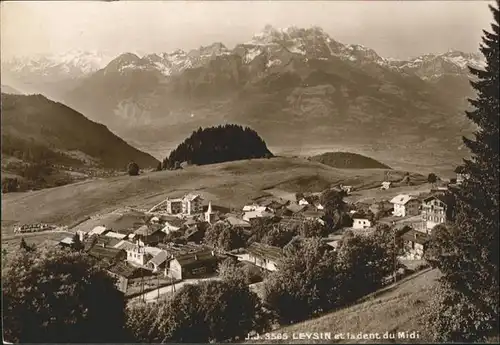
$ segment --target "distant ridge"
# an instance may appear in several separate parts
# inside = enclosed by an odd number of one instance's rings
[[[310,160],[314,161],[333,167],[341,169],[392,169],[392,168],[374,159],[358,154],[346,152],[327,152],[322,154],[311,157],[310,156]]]
[[[24,94],[22,92],[8,85],[1,84],[1,92],[7,94],[20,95]]]
[[[128,163],[133,160],[138,163],[141,168],[156,167],[159,162],[151,156],[131,146],[110,131],[103,125],[90,120],[74,110],[60,103],[54,102],[41,95],[13,95],[1,93],[2,107],[2,154],[30,164],[46,164],[77,168],[90,167],[105,169],[125,170]]]

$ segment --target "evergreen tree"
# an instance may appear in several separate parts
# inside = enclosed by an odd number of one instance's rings
[[[475,109],[465,114],[478,128],[472,139],[464,138],[464,142],[472,154],[472,158],[464,161],[460,169],[466,176],[464,183],[454,189],[457,210],[455,226],[451,228],[449,236],[439,236],[433,246],[439,246],[436,263],[443,275],[435,304],[439,306],[431,316],[430,325],[438,341],[482,341],[498,334],[499,278],[499,207],[498,203],[499,189],[499,68],[499,1],[496,8],[489,6],[495,17],[491,32],[484,31],[483,42],[481,50],[487,61],[485,70],[470,68],[471,74],[477,78],[470,83],[477,92],[477,98],[469,101]]]
[[[25,240],[24,238],[25,237],[21,238],[20,247],[21,250],[30,251],[33,249],[33,248],[28,245]]]

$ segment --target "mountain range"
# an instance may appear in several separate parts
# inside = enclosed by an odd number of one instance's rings
[[[18,59],[2,62],[2,75],[7,77],[7,84],[24,92],[37,91],[72,107],[91,119],[102,123],[127,140],[165,155],[168,148],[174,146],[197,127],[228,123],[237,123],[250,126],[259,132],[270,146],[292,146],[340,144],[362,146],[395,154],[421,152],[426,157],[437,160],[444,158],[455,160],[461,158],[461,136],[474,130],[463,115],[467,97],[472,97],[467,66],[478,68],[484,67],[484,60],[476,54],[451,51],[441,54],[429,54],[404,61],[381,57],[374,50],[360,45],[339,43],[319,27],[278,29],[267,25],[263,31],[230,49],[220,42],[188,51],[178,50],[168,53],[143,54],[125,53],[113,58],[99,53],[82,53],[26,60]]]

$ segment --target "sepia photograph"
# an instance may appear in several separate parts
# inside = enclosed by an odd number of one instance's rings
[[[0,5],[1,99],[1,296],[2,338],[4,343],[112,343],[383,344],[496,343],[500,342],[499,311],[499,59],[499,0],[439,1],[283,1],[145,1],[2,1]]]

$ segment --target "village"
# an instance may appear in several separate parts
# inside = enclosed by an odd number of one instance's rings
[[[148,209],[126,208],[105,214],[94,215],[68,230],[75,235],[66,237],[60,241],[49,241],[51,245],[72,248],[79,247],[97,260],[117,282],[118,289],[124,293],[130,303],[155,302],[171,295],[184,285],[212,279],[218,279],[218,266],[223,260],[231,258],[255,272],[250,288],[257,292],[264,276],[279,269],[279,263],[283,253],[283,248],[258,242],[231,250],[222,250],[206,243],[205,233],[209,227],[220,226],[238,230],[250,237],[257,221],[268,220],[276,226],[288,227],[292,224],[308,221],[324,226],[325,206],[320,203],[321,193],[297,193],[292,197],[270,195],[254,200],[240,209],[230,209],[214,204],[200,193],[191,192],[176,198],[168,198]],[[394,231],[395,240],[401,248],[401,255],[398,259],[409,267],[422,263],[433,228],[439,224],[445,224],[453,218],[453,202],[448,192],[449,182],[440,181],[432,184],[430,191],[396,194],[389,199],[368,203],[361,201],[346,202],[347,211],[352,225],[337,230],[322,238],[325,244],[337,249],[346,231],[361,234],[370,234],[380,225],[384,224]],[[57,231],[57,227],[46,224],[16,226],[14,231],[18,233],[37,231]],[[342,193],[347,200],[355,192],[352,186],[336,185],[329,189]],[[390,182],[382,182],[379,190],[390,193],[392,187]],[[458,175],[452,183],[460,184],[463,178]]]

